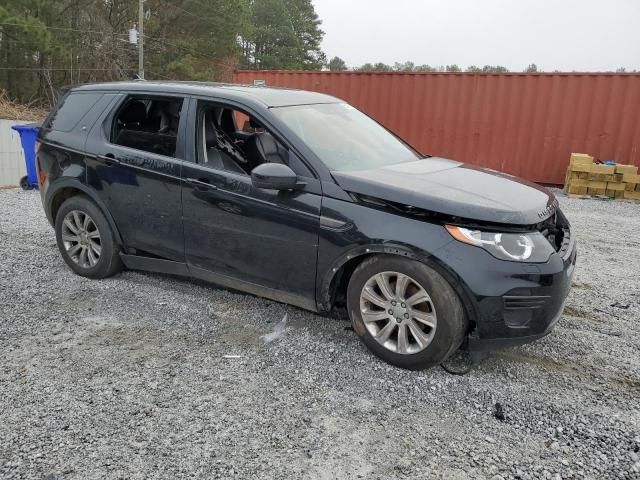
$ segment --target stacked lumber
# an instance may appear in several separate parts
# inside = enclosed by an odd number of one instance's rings
[[[615,199],[640,200],[640,177],[637,166],[630,165],[594,163],[594,158],[587,154],[572,152],[565,179],[565,192],[571,196],[605,196]]]

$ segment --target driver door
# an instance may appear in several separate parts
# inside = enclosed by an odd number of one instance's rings
[[[196,132],[196,151],[194,162],[185,163],[182,170],[183,216],[186,260],[193,274],[223,285],[315,310],[315,284],[321,198],[320,184],[294,153],[285,146],[287,163],[301,176],[307,185],[299,191],[278,191],[255,188],[252,184],[248,165],[253,164],[255,159],[242,162],[239,157],[246,156],[241,146],[249,135],[237,135],[237,125],[230,126],[228,119],[236,117],[223,110],[235,110],[229,105],[193,100],[196,105],[190,112],[191,131]],[[229,141],[238,147],[235,153],[229,151]],[[227,145],[218,145],[220,137],[227,139]],[[221,118],[227,118],[227,125],[222,125]],[[220,129],[217,136],[212,128]]]

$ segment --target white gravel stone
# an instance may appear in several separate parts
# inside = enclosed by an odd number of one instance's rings
[[[494,353],[467,376],[452,377],[439,368],[417,373],[390,367],[371,355],[342,321],[189,280],[129,271],[99,282],[74,275],[59,257],[52,228],[46,222],[37,191],[0,190],[0,479],[83,479],[271,478],[462,479],[569,478],[638,479],[640,363],[640,204],[559,198],[579,242],[578,266],[564,316],[550,335],[534,344]],[[260,337],[270,333],[287,314],[286,334],[266,344]],[[493,416],[496,401],[504,407],[504,422]]]

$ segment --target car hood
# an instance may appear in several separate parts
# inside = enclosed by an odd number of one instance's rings
[[[438,157],[430,158],[373,169],[344,172],[332,172],[337,183],[346,191],[431,211],[472,220],[519,225],[530,225],[538,223],[553,215],[558,205],[557,199],[550,191],[543,187],[507,174],[488,169],[481,168]]]

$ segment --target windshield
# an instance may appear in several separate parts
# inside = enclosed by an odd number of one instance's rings
[[[272,112],[301,138],[330,170],[344,171],[369,169],[422,159],[422,156],[366,115],[346,103],[332,103],[281,107],[273,108]]]

